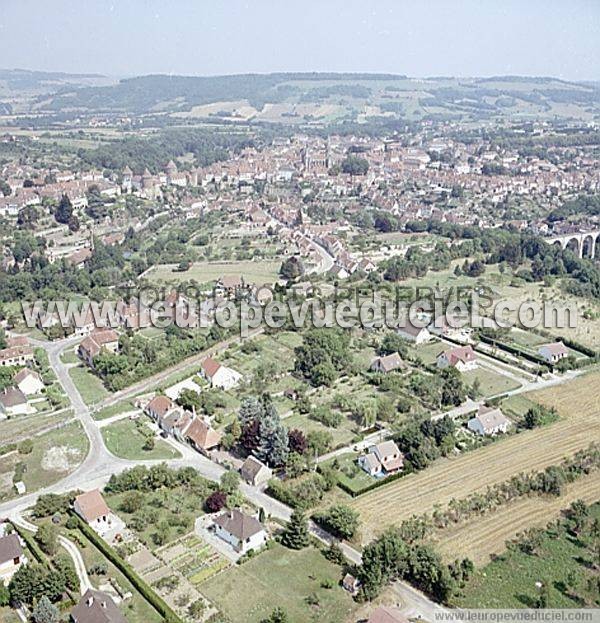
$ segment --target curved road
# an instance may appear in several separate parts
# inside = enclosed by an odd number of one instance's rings
[[[91,415],[68,372],[68,368],[61,360],[60,356],[64,350],[76,344],[82,338],[69,338],[51,343],[31,340],[33,344],[47,351],[50,364],[72,404],[75,417],[80,421],[89,440],[90,447],[86,458],[72,473],[53,485],[19,498],[0,504],[0,517],[8,517],[20,524],[28,523],[20,516],[23,511],[35,504],[39,496],[46,493],[61,493],[80,488],[87,490],[104,487],[111,475],[137,465],[161,463],[165,461],[132,461],[116,457],[107,450],[98,425]],[[443,608],[409,585],[397,581],[392,588],[404,603],[404,611],[412,616],[419,615],[430,621],[435,620],[435,613],[444,612]],[[203,477],[218,482],[225,469],[186,445],[175,442],[183,458],[167,461],[172,468],[193,466]],[[292,512],[290,508],[256,488],[242,482],[240,486],[241,492],[256,505],[263,508],[267,514],[288,521]],[[65,538],[61,543],[73,558],[79,577],[82,590],[90,584],[83,562],[72,549],[78,549]],[[356,564],[361,562],[361,552],[342,542],[340,547],[348,560]],[[311,522],[310,529],[314,536],[326,543],[332,542],[334,537]]]

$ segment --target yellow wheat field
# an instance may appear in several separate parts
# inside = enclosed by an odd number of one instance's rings
[[[477,566],[484,565],[490,561],[490,554],[501,553],[505,548],[505,542],[513,538],[520,532],[530,527],[544,527],[555,518],[576,499],[582,499],[589,504],[600,499],[600,472],[595,472],[577,480],[566,487],[564,494],[558,497],[543,497],[536,496],[518,500],[486,515],[437,532],[434,538],[436,548],[448,562],[458,558],[469,557]]]
[[[522,471],[538,470],[559,462],[564,458],[600,439],[600,373],[594,372],[559,386],[526,394],[533,400],[556,408],[563,419],[552,425],[531,431],[527,431],[455,458],[440,460],[422,472],[410,475],[400,480],[361,496],[352,502],[352,506],[360,513],[362,524],[362,542],[368,542],[388,526],[397,524],[414,514],[418,515],[433,511],[437,504],[443,508],[454,498],[460,499],[496,483],[501,482]]]

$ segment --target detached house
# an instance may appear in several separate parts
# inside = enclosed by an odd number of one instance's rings
[[[477,366],[477,360],[474,352],[471,346],[465,346],[461,347],[458,347],[439,353],[436,359],[438,369],[443,369],[449,366],[453,367],[462,372],[475,369]]]
[[[30,414],[36,411],[34,407],[28,403],[26,396],[18,387],[6,387],[0,394],[0,419],[13,416]]]
[[[398,447],[394,441],[389,440],[370,447],[368,453],[361,455],[358,459],[358,463],[361,468],[370,475],[376,477],[383,477],[397,472],[401,470],[403,466],[403,456]]]
[[[7,585],[12,577],[21,566],[27,562],[19,537],[16,533],[0,537],[0,583]]]
[[[100,354],[103,349],[110,353],[117,353],[119,345],[118,342],[119,336],[113,329],[103,328],[105,329],[96,328],[88,336],[83,339],[78,348],[78,355],[91,367],[93,367],[93,359]]]
[[[249,456],[242,465],[240,471],[241,477],[248,483],[254,486],[261,486],[267,483],[272,477],[272,470],[254,456]]]
[[[403,338],[417,345],[429,342],[432,338],[431,334],[427,328],[413,325],[409,320],[403,327],[397,327],[396,332]]]
[[[23,368],[14,376],[14,382],[17,388],[25,395],[32,395],[41,393],[45,386],[40,375],[36,372],[27,368]]]
[[[491,408],[481,405],[477,415],[468,421],[467,426],[471,431],[483,436],[492,436],[499,433],[506,433],[511,426],[511,422],[502,412],[499,408]]]
[[[239,383],[242,378],[242,375],[233,369],[223,366],[209,356],[201,363],[201,374],[213,387],[217,387],[226,390],[233,388]]]
[[[112,512],[104,500],[99,490],[96,489],[77,496],[74,501],[74,511],[96,532],[102,536],[122,523]]]
[[[396,352],[385,356],[376,358],[371,365],[371,370],[386,374],[391,371],[404,369],[406,367],[398,352]]]
[[[72,623],[128,623],[123,614],[121,613],[111,597],[106,593],[92,589],[88,589],[71,612],[70,616]]]
[[[562,359],[568,357],[569,353],[568,349],[562,341],[552,343],[543,345],[538,349],[538,353],[547,363],[554,364]]]
[[[251,550],[258,550],[267,542],[267,534],[261,523],[255,518],[244,513],[237,509],[225,512],[214,520],[215,534],[228,543],[238,552],[243,554]]]

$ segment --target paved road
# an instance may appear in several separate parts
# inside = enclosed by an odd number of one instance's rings
[[[68,366],[61,361],[60,356],[64,350],[74,345],[81,338],[70,338],[54,342],[31,341],[47,352],[51,366],[72,404],[75,417],[81,422],[90,442],[90,448],[87,456],[77,469],[58,483],[14,500],[0,504],[0,517],[9,517],[15,521],[25,521],[20,514],[34,504],[39,496],[45,493],[61,493],[80,488],[87,490],[103,487],[112,475],[139,464],[156,464],[162,461],[131,461],[115,457],[105,447],[98,423],[91,416],[68,372]],[[190,447],[172,440],[183,457],[166,462],[173,468],[192,466],[204,477],[212,481],[219,481],[226,469],[199,454]],[[441,610],[440,606],[431,601],[424,595],[407,585],[397,582],[397,590],[406,611],[433,620],[431,613]],[[284,504],[267,495],[262,490],[242,482],[239,489],[255,505],[263,508],[267,514],[285,521],[289,520],[292,510]],[[309,527],[312,534],[325,543],[331,543],[335,538],[311,521]],[[340,543],[343,553],[352,563],[361,564],[361,553],[347,544]],[[74,558],[82,589],[90,583],[82,560]],[[77,556],[68,545],[60,542],[72,556]],[[178,366],[186,366],[187,362],[181,362]]]

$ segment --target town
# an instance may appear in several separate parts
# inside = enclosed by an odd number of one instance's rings
[[[393,74],[300,73],[193,77],[150,75],[116,81],[100,76],[0,69],[0,621],[46,623],[301,623],[308,621],[388,623],[431,622],[458,609],[600,608],[600,229],[600,88],[592,82],[506,76],[482,79],[411,78]],[[373,310],[370,320],[347,326],[338,318],[350,302]],[[404,310],[403,322],[388,323],[378,301]],[[511,311],[501,324],[498,310]]]

